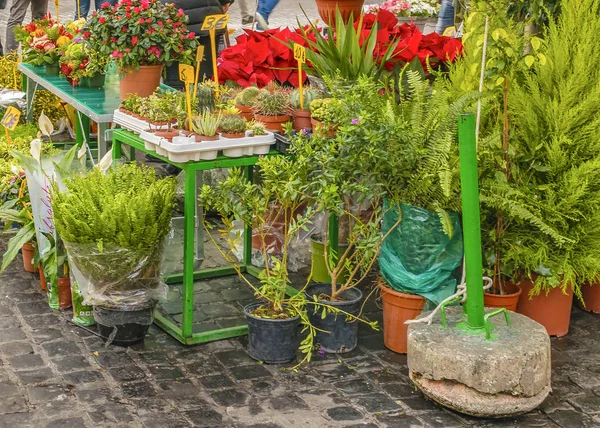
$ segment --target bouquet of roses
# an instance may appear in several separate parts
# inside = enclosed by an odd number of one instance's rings
[[[375,14],[380,10],[385,10],[399,17],[416,17],[421,16],[430,17],[437,16],[439,10],[439,6],[436,0],[412,0],[408,1],[394,0],[388,0],[380,5],[376,4],[365,5],[364,10],[365,13],[371,13]]]
[[[188,31],[186,26],[188,19],[182,9],[178,9],[172,4],[164,4],[157,0],[122,0],[119,4],[112,6],[107,2],[103,3],[99,11],[94,12],[83,32],[83,37],[88,43],[89,48],[98,52],[100,56],[110,57],[117,65],[122,70],[148,65],[169,65],[176,61],[187,63],[192,63],[198,45],[195,34]]]
[[[15,32],[17,40],[22,43],[23,53],[23,61],[37,66],[58,64],[61,53],[65,50],[79,30],[84,21],[80,20],[72,22],[67,25],[60,24],[56,21],[54,21],[49,14],[41,18],[21,27],[17,27]]]
[[[60,61],[60,72],[64,75],[71,84],[76,85],[79,80],[83,77],[91,77],[97,74],[105,74],[108,62],[108,58],[99,54],[98,52],[90,48],[80,36],[73,40],[73,43],[69,45],[61,56]]]

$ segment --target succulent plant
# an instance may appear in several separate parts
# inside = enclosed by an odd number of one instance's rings
[[[290,98],[289,93],[281,90],[271,92],[261,92],[256,98],[253,106],[257,114],[267,116],[277,116],[286,114],[290,107]]]
[[[214,92],[212,88],[208,86],[203,85],[199,85],[197,91],[196,96],[198,100],[198,111],[203,111],[207,109],[213,111],[215,102]]]
[[[258,88],[252,86],[242,90],[235,98],[235,104],[242,106],[251,107],[253,104],[257,96],[259,95],[260,91]]]
[[[305,88],[303,91],[303,110],[309,110],[309,106],[313,100],[321,98],[321,92],[316,89],[312,88]],[[300,93],[299,89],[295,89],[291,94],[290,100],[291,104],[294,109],[301,109],[300,97]]]
[[[205,136],[209,137],[217,135],[217,131],[222,118],[221,114],[213,114],[209,109],[204,109],[200,114],[192,119],[193,129],[195,133]]]
[[[225,133],[232,134],[237,134],[244,133],[246,129],[247,123],[243,118],[237,115],[228,115],[221,118],[219,126],[220,130]]]
[[[259,121],[253,121],[248,124],[247,128],[251,133],[253,136],[257,136],[266,135],[267,133],[265,124]]]
[[[333,124],[336,122],[336,111],[340,106],[341,102],[332,98],[327,98],[323,99],[319,99],[313,100],[310,104],[310,109],[312,117],[316,120],[324,123]]]

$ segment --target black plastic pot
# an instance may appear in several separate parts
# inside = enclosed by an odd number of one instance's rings
[[[339,313],[327,312],[326,318],[322,318],[323,307],[317,307],[313,306],[308,308],[308,317],[313,326],[322,331],[317,331],[315,339],[315,345],[325,352],[330,353],[343,353],[352,351],[357,346],[358,328],[359,321],[346,321],[346,315]],[[343,292],[340,297],[346,300],[333,302],[326,300],[319,300],[319,302],[339,309],[347,313],[354,315],[359,315],[363,293],[356,288],[351,288]],[[307,287],[306,294],[312,299],[312,295],[331,294],[331,284],[327,283],[317,283]]]
[[[279,153],[286,154],[288,149],[289,148],[291,144],[287,136],[281,134],[275,131],[274,136],[276,141],[275,148]]]
[[[143,341],[153,321],[155,305],[153,303],[146,306],[134,308],[121,308],[94,306],[93,315],[98,327],[98,331],[101,337],[109,344],[120,346],[131,346]]]
[[[248,351],[251,357],[259,361],[267,363],[283,363],[291,361],[295,358],[299,344],[299,333],[298,328],[300,321],[299,316],[288,319],[267,319],[254,316],[251,312],[263,304],[259,302],[247,305],[244,310],[248,326],[248,336],[249,340]]]

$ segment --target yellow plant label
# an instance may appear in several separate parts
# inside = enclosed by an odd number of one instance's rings
[[[294,48],[294,58],[300,63],[305,63],[306,61],[306,50],[304,46],[295,43]]]
[[[204,56],[204,47],[203,45],[199,45],[197,49],[196,56],[196,62],[198,62],[198,63],[202,61]]]
[[[218,30],[225,29],[227,25],[230,15],[226,14],[219,15],[211,15],[206,17],[200,30]]]
[[[193,84],[195,78],[194,67],[190,65],[184,64],[179,64],[179,77],[181,81],[187,84]]]
[[[20,110],[12,106],[8,106],[4,115],[0,123],[5,127],[10,130],[14,130],[18,124],[21,114]]]

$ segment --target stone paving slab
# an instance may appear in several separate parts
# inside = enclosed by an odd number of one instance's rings
[[[48,310],[35,275],[23,272],[20,263],[14,262],[0,279],[0,428],[26,427],[89,428],[127,427],[136,428],[217,427],[291,428],[300,427],[559,427],[568,428],[600,426],[600,340],[600,317],[574,309],[571,333],[565,338],[552,340],[553,392],[538,410],[518,418],[495,420],[478,419],[453,413],[424,398],[412,385],[407,375],[406,357],[384,349],[381,333],[361,328],[358,348],[350,353],[338,356],[315,354],[311,364],[297,373],[285,371],[286,365],[263,365],[252,360],[246,352],[247,337],[243,337],[188,347],[182,345],[153,325],[143,344],[128,348],[106,347],[98,337],[69,323],[70,313]],[[232,288],[239,286],[239,279],[233,276],[203,282],[210,285],[230,282]],[[374,302],[366,314],[372,320],[382,316]]]

